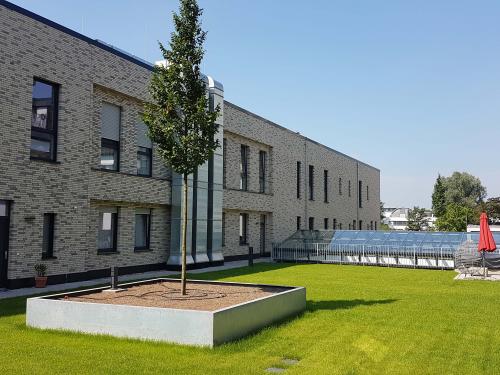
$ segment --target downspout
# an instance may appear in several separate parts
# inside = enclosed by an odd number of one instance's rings
[[[359,229],[359,212],[360,200],[360,196],[359,185],[360,187],[359,180],[359,163],[360,162],[356,161],[356,168],[357,184],[356,191],[357,189],[356,206],[356,222]],[[357,229],[355,228],[354,228],[352,229]]]

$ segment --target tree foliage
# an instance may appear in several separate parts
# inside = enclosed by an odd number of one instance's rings
[[[437,229],[441,231],[450,231],[461,232],[466,231],[468,222],[471,222],[472,217],[477,216],[477,212],[472,208],[454,203],[450,203],[452,204],[447,205],[444,215],[443,215],[437,219],[436,224]]]
[[[427,216],[424,208],[420,208],[416,205],[414,208],[409,210],[407,228],[411,231],[422,231],[426,229],[428,225],[428,221],[426,216]]]
[[[436,217],[441,217],[445,213],[446,207],[446,199],[445,197],[446,189],[444,185],[443,177],[439,174],[434,185],[434,190],[432,196],[432,206],[433,212]]]
[[[455,204],[468,207],[473,209],[483,202],[486,196],[486,188],[481,183],[479,179],[466,172],[455,172],[444,180],[445,194],[446,205]]]
[[[201,73],[200,67],[204,54],[203,44],[206,37],[206,32],[202,31],[199,17],[203,14],[195,0],[181,0],[180,13],[173,15],[175,30],[171,36],[170,46],[169,50],[159,43],[162,54],[167,62],[166,66],[155,66],[151,79],[149,91],[152,100],[145,104],[143,119],[149,130],[149,136],[154,143],[161,158],[176,172],[183,175],[191,174],[210,157],[219,145],[218,141],[215,137],[219,127],[215,123],[220,111],[219,105],[212,111],[208,111],[209,105],[206,84]]]

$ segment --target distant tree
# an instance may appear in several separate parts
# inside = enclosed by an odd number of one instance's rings
[[[426,217],[426,213],[424,208],[420,208],[416,205],[414,208],[409,210],[408,217],[407,229],[411,231],[422,231],[426,229],[428,225],[428,221]]]
[[[495,197],[487,199],[484,203],[483,203],[479,206],[478,211],[481,212],[486,212],[491,223],[495,223],[500,221],[500,197]]]
[[[466,172],[455,172],[449,177],[445,178],[444,182],[445,192],[445,197],[446,205],[455,204],[462,206],[468,207],[473,209],[483,202],[486,196],[486,188],[481,183],[479,179]]]
[[[434,190],[432,196],[432,208],[433,212],[436,217],[440,217],[445,214],[446,208],[446,196],[445,198],[446,189],[444,185],[444,178],[439,174],[434,185]]]
[[[379,230],[384,231],[390,231],[391,229],[388,224],[382,223],[381,223],[379,227]]]
[[[454,203],[447,205],[444,215],[438,218],[436,222],[436,228],[441,231],[447,231],[462,232],[466,231],[468,222],[471,222],[474,217],[477,216],[477,212],[472,208]]]
[[[160,43],[160,49],[167,62],[166,66],[156,66],[151,77],[149,92],[152,100],[145,104],[143,120],[148,127],[148,133],[164,162],[183,177],[182,233],[181,242],[182,253],[181,292],[186,295],[186,264],[188,176],[196,171],[198,167],[208,160],[220,143],[214,138],[219,128],[215,122],[220,112],[220,106],[210,113],[206,85],[202,76],[200,67],[204,54],[203,44],[207,35],[201,28],[201,20],[202,11],[195,0],[180,0],[180,13],[173,15],[175,29],[171,36],[170,51]]]

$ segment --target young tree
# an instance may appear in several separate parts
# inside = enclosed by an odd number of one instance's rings
[[[143,120],[148,127],[150,139],[155,143],[158,152],[164,162],[183,177],[182,251],[181,293],[186,295],[186,267],[187,221],[188,176],[196,171],[198,167],[208,160],[220,144],[215,138],[219,126],[215,123],[220,111],[219,105],[210,113],[206,85],[203,80],[200,67],[204,54],[203,44],[207,35],[201,28],[202,9],[198,6],[196,0],[181,0],[179,14],[173,14],[175,30],[171,35],[170,50],[159,43],[160,49],[167,62],[166,66],[156,66],[152,74],[149,89],[151,100],[145,104]]]
[[[408,222],[407,226],[408,230],[413,231],[421,231],[425,230],[428,225],[428,221],[426,217],[426,213],[424,208],[420,208],[417,206],[413,207],[415,208],[409,210],[408,217]]]
[[[432,196],[432,207],[434,215],[438,218],[445,214],[446,208],[446,202],[445,197],[446,189],[444,185],[444,178],[439,174],[434,185],[434,190]]]

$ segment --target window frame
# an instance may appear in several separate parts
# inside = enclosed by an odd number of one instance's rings
[[[151,238],[151,230],[152,214],[150,209],[148,213],[135,213],[134,218],[134,251],[149,250],[150,250]],[[147,218],[147,222],[146,241],[146,245],[144,246],[136,246],[136,238],[137,234],[136,227],[135,225],[137,220],[137,216],[146,216]]]
[[[152,172],[153,166],[152,164],[153,160],[152,156],[153,156],[152,148],[145,147],[141,146],[137,146],[137,161],[139,161],[139,155],[145,156],[148,158],[149,162],[149,168],[148,173],[144,174],[145,173],[139,173],[139,168],[137,168],[137,174],[138,176],[147,177],[152,177]],[[145,150],[147,151],[142,151],[141,149]]]
[[[98,254],[117,253],[118,230],[119,210],[120,209],[116,208],[116,212],[109,212],[105,210],[99,210],[99,222],[98,231],[97,235],[99,240],[99,233],[100,229],[99,228],[102,223],[102,215],[106,213],[111,213],[112,236],[113,238],[113,247],[109,248],[99,248],[99,244],[98,242],[97,250]]]
[[[33,126],[33,109],[43,106],[35,106],[33,94],[33,90],[32,91],[32,108],[30,130],[31,134],[30,141],[30,159],[47,161],[52,162],[57,162],[58,131],[59,100],[60,88],[60,84],[55,83],[38,77],[33,77],[33,89],[36,81],[51,86],[52,92],[51,103],[43,107],[51,107],[52,111],[52,129],[45,129]],[[49,141],[51,149],[46,158],[43,154],[47,154],[40,151],[33,150],[31,144],[32,138],[41,141]]]
[[[55,219],[56,213],[43,213],[42,246],[42,259],[55,259],[54,254],[54,245],[55,223]],[[49,218],[48,227],[48,237],[49,238],[45,239],[45,218],[47,217]],[[47,239],[47,249],[44,249],[45,242]]]
[[[240,213],[239,216],[239,243],[241,246],[248,245],[248,227],[249,217],[248,213]]]

